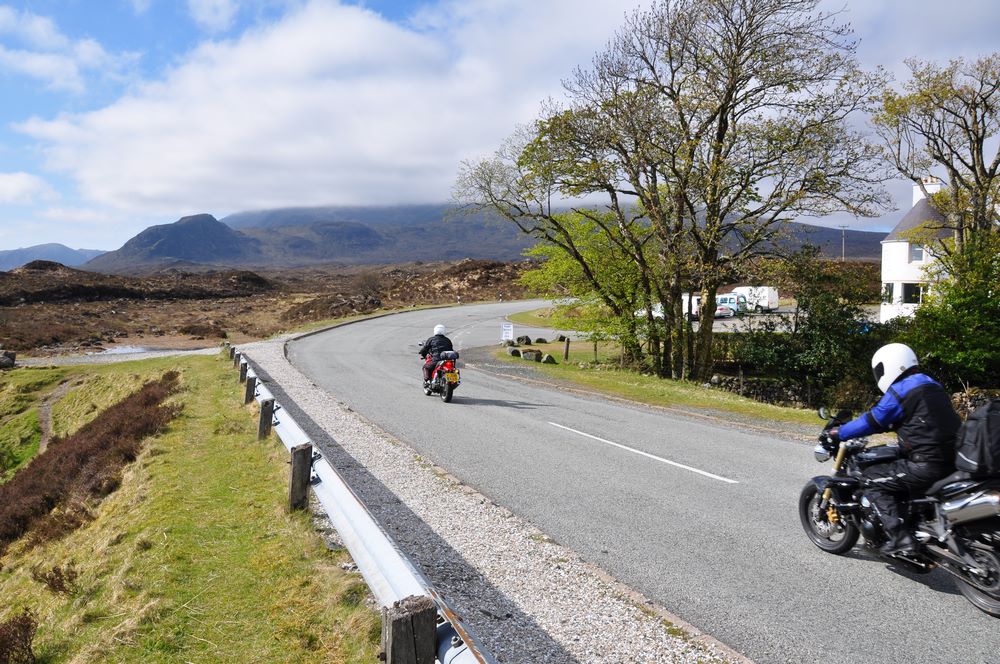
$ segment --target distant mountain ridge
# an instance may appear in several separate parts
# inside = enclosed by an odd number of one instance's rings
[[[219,220],[208,214],[189,215],[173,223],[148,227],[116,251],[106,253],[83,265],[86,270],[111,273],[144,273],[170,268],[187,270],[232,267],[259,269],[297,267],[327,263],[356,264],[387,264],[417,261],[454,260],[466,258],[507,261],[520,260],[524,250],[536,242],[509,223],[486,213],[463,214],[453,204],[374,207],[335,207],[289,208],[237,213]],[[794,247],[807,243],[819,246],[826,256],[840,258],[841,230],[789,222],[783,246]],[[846,256],[853,259],[876,260],[881,256],[880,242],[886,234],[857,231],[846,232]]]
[[[22,266],[37,260],[42,260],[55,262],[72,267],[79,266],[106,252],[100,250],[74,249],[58,243],[49,243],[11,250],[0,250],[0,271],[8,271]]]

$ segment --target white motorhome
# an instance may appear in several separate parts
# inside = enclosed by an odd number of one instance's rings
[[[747,303],[748,309],[760,313],[772,311],[778,309],[779,303],[778,289],[770,286],[742,286],[733,289],[733,293],[745,296]]]
[[[697,320],[699,316],[699,310],[701,297],[697,294],[682,293],[682,314],[686,320]],[[663,309],[661,304],[658,303],[653,305],[652,312],[654,318],[663,319]],[[646,316],[645,310],[639,310],[635,312],[635,316]]]

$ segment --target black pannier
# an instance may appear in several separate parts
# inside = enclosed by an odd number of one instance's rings
[[[957,469],[968,472],[974,477],[991,477],[1000,476],[1000,399],[995,398],[973,411],[959,430],[956,441],[956,453],[955,464]]]

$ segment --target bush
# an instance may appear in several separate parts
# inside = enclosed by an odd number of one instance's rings
[[[34,615],[26,608],[22,613],[0,623],[0,664],[32,664],[36,661],[33,653],[32,644],[37,628],[37,622]]]
[[[161,430],[179,411],[179,407],[163,405],[163,401],[176,390],[179,376],[176,372],[168,372],[158,381],[149,382],[136,392],[107,409],[91,422],[69,437],[52,440],[49,452],[34,459],[8,482],[0,486],[0,555],[12,543],[36,526],[40,539],[52,539],[81,524],[87,515],[84,506],[72,502],[106,495],[117,486],[122,466],[135,460],[143,440]]]

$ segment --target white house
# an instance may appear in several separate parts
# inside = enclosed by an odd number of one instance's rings
[[[945,217],[931,205],[918,185],[913,186],[913,206],[891,232],[882,242],[881,279],[883,286],[883,300],[880,311],[880,320],[884,322],[899,316],[911,316],[922,301],[927,285],[925,270],[936,258],[924,245],[908,241],[909,232],[927,223],[944,226]],[[942,183],[937,177],[922,178],[928,193],[935,193],[941,189]],[[947,236],[948,231],[943,229],[937,233]]]

